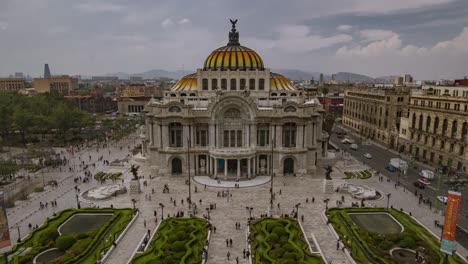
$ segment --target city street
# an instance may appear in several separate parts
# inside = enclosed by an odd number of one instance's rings
[[[408,168],[406,175],[402,174],[400,175],[399,171],[393,172],[388,171],[385,167],[389,164],[391,158],[398,158],[399,156],[395,151],[387,149],[373,142],[370,144],[362,144],[360,137],[356,134],[352,133],[350,129],[341,126],[336,129],[348,132],[345,137],[354,139],[359,146],[358,150],[353,150],[348,147],[351,145],[341,143],[342,138],[338,138],[336,133],[332,133],[329,141],[342,150],[348,153],[360,161],[376,170],[395,181],[399,181],[409,191],[414,192],[417,188],[412,184],[420,178],[419,173],[421,169],[433,169],[426,165],[419,163],[414,164]],[[461,229],[468,230],[468,187],[463,191],[462,198],[462,202],[458,220],[457,241],[468,249],[468,233]],[[424,190],[417,189],[418,193],[422,193],[425,198],[429,198],[432,202],[435,208],[444,206],[437,200],[437,196],[447,196],[447,186],[441,181],[439,189],[439,175],[436,174],[435,178],[431,182]],[[371,160],[363,156],[369,152],[372,156]],[[408,157],[401,156],[402,160],[409,161]],[[418,167],[415,170],[414,166]]]

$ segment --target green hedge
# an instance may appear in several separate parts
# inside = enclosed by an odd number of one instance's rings
[[[56,213],[55,216],[47,220],[44,225],[32,231],[22,242],[18,243],[13,246],[13,253],[22,251],[27,248],[31,248],[31,250],[23,256],[14,255],[10,264],[17,264],[30,263],[35,256],[47,249],[57,247],[69,248],[65,254],[50,263],[77,263],[94,264],[99,257],[101,251],[108,248],[110,243],[103,245],[105,241],[104,237],[109,234],[115,238],[117,234],[121,233],[133,216],[133,209],[99,209],[88,208],[84,209],[67,209]],[[57,229],[63,223],[73,215],[80,213],[112,213],[113,215],[105,224],[98,229],[89,231],[85,233],[73,235],[66,235],[59,236]],[[0,264],[5,263],[4,258],[0,258]],[[71,239],[64,239],[68,241],[61,241],[67,236],[71,237]],[[76,242],[71,243],[72,240]]]
[[[251,222],[250,227],[251,234],[250,234],[252,254],[252,260],[254,264],[272,263],[281,263],[290,264],[298,263],[309,264],[324,263],[321,257],[310,252],[298,222],[294,219],[286,218],[261,218]]]
[[[99,172],[94,175],[94,179],[99,180],[119,180],[122,175],[122,173],[121,172],[113,173],[109,173]]]
[[[397,247],[415,249],[422,245],[425,249],[430,258],[430,263],[442,263],[443,259],[443,254],[439,251],[440,245],[439,241],[424,227],[420,225],[405,213],[394,209],[374,208],[347,208],[343,209],[333,208],[327,211],[328,218],[335,229],[346,246],[350,251],[353,259],[359,263],[369,263],[396,264],[390,254],[389,249]],[[400,233],[383,235],[367,231],[358,227],[353,221],[348,214],[351,213],[371,213],[378,212],[389,213],[404,227],[404,231]],[[456,255],[449,257],[449,263],[465,263],[461,258]]]
[[[169,218],[163,221],[156,232],[157,232],[151,241],[148,248],[145,252],[136,254],[130,263],[135,264],[145,264],[149,263],[156,264],[162,263],[169,264],[181,263],[182,264],[190,264],[201,263],[202,259],[202,252],[206,242],[208,231],[208,221],[204,220],[204,219],[192,217],[193,218]]]

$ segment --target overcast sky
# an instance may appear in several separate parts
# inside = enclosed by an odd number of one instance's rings
[[[285,68],[328,73],[346,71],[364,74],[375,77],[379,76],[411,73],[418,79],[461,78],[468,74],[468,0],[258,0],[185,0],[0,0],[0,77],[19,71],[35,75],[43,74],[43,63],[49,63],[52,73],[94,75],[116,72],[134,73],[155,69],[194,71],[199,68],[212,50],[226,44],[230,27],[229,18],[237,18],[241,44],[256,50],[269,68]]]

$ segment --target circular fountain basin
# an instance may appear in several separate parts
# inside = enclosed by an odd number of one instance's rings
[[[121,194],[126,193],[127,190],[125,186],[120,184],[109,184],[111,185],[100,186],[86,191],[80,196],[85,199],[94,201],[99,200],[106,200],[112,198],[113,196]]]
[[[383,197],[382,196],[380,192],[373,188],[372,188],[362,185],[347,183],[343,183],[339,188],[340,192],[344,192],[350,194],[353,198],[357,199],[376,200],[377,200]]]
[[[65,252],[60,250],[57,248],[51,248],[40,253],[33,259],[33,263],[48,263],[57,258],[65,254]]]

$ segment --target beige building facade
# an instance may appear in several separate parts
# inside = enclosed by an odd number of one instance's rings
[[[34,86],[35,90],[39,93],[54,92],[66,95],[69,95],[71,91],[78,89],[78,79],[71,77],[67,75],[60,76],[54,76],[47,78],[33,78]]]
[[[427,163],[436,167],[441,166],[447,167],[450,173],[466,173],[468,163],[468,87],[426,85],[420,90],[416,90],[412,91],[408,117],[408,127],[405,132],[401,131],[401,137],[405,137],[408,141],[403,146],[403,150],[411,155],[414,159]]]
[[[7,91],[16,92],[23,91],[25,88],[25,81],[24,79],[16,78],[0,78],[0,91]]]
[[[349,89],[345,91],[343,115],[342,124],[348,127],[361,135],[363,139],[371,139],[391,148],[398,148],[398,141],[400,126],[400,120],[401,116],[407,113],[407,107],[409,100],[409,89],[403,88],[389,88],[383,89],[363,87]]]
[[[301,91],[296,89],[288,79],[265,68],[262,60],[256,52],[239,44],[239,36],[234,23],[229,36],[229,44],[213,51],[205,60],[204,67],[182,78],[159,100],[152,98],[146,106],[146,133],[143,148],[151,167],[152,174],[165,176],[174,175],[202,175],[218,178],[235,180],[250,179],[260,175],[316,175],[316,169],[322,156],[326,153],[326,134],[322,133],[323,107],[316,98],[305,98]]]

